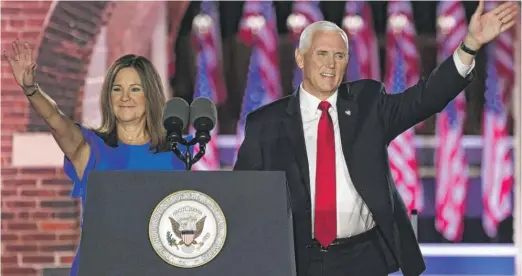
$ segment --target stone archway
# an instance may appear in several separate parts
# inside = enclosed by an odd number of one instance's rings
[[[71,118],[75,118],[76,105],[80,91],[84,83],[86,72],[86,68],[89,63],[93,45],[101,26],[110,14],[111,2],[64,2],[60,1],[55,4],[54,8],[50,13],[49,19],[42,31],[42,37],[37,48],[37,73],[38,81],[43,90],[55,101],[65,115]],[[45,123],[34,110],[29,109],[29,121],[27,127],[29,132],[48,131]]]

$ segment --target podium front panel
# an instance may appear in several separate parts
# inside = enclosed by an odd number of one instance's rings
[[[187,171],[173,172],[149,172],[97,171],[90,173],[83,219],[83,227],[80,249],[80,275],[153,275],[157,276],[166,275],[188,276],[211,275],[288,276],[295,275],[292,218],[284,172],[248,172],[244,171],[192,172]],[[210,226],[216,234],[212,236],[201,236],[196,239],[193,232],[181,231],[184,224],[190,224],[190,217],[177,216],[180,212],[168,207],[179,198],[179,193],[188,196],[202,194],[208,196],[220,210],[222,217],[202,214],[196,206],[183,211],[198,213],[201,218],[206,217],[207,224],[211,217],[216,218]],[[214,257],[208,258],[208,252],[200,256],[206,263],[192,268],[185,268],[182,264],[193,264],[195,254],[193,250],[209,247],[210,242],[205,243],[205,238],[211,237],[219,253]],[[173,226],[166,220],[157,220],[162,207],[171,220]],[[164,255],[169,252],[174,252],[177,257],[175,266]],[[159,230],[151,239],[150,230],[155,224]],[[192,224],[205,223],[204,219],[192,220]],[[221,238],[225,238],[221,247],[216,241]],[[224,219],[225,225],[218,223]],[[166,239],[164,229],[168,230]]]

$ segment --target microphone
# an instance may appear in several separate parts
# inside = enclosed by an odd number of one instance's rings
[[[194,99],[190,106],[190,121],[196,131],[195,138],[200,144],[205,144],[209,142],[211,138],[210,132],[215,126],[217,119],[217,110],[215,105],[210,99],[202,97]]]
[[[182,131],[187,127],[189,119],[189,106],[187,102],[181,98],[177,97],[172,99],[167,102],[163,112],[163,125],[167,132],[167,141],[176,143],[182,141]]]

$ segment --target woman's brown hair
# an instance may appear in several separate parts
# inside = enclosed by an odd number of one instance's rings
[[[168,148],[165,137],[166,132],[162,124],[162,115],[166,100],[161,79],[154,65],[146,57],[129,54],[121,57],[112,64],[108,70],[102,88],[100,101],[101,117],[101,126],[95,130],[108,146],[114,147],[118,147],[118,138],[116,124],[116,118],[113,112],[111,101],[111,92],[115,77],[121,69],[131,67],[135,69],[140,77],[146,100],[146,121],[145,128],[151,139],[150,150],[164,151]]]

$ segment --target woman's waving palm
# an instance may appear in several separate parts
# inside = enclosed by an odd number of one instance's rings
[[[13,53],[9,54],[4,50],[4,55],[8,62],[11,68],[14,77],[16,81],[24,90],[31,87],[34,87],[35,83],[35,76],[34,72],[36,64],[34,60],[33,50],[27,42],[22,44],[18,39],[12,43]]]

